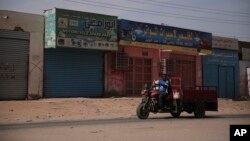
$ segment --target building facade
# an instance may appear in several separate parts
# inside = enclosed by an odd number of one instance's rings
[[[212,55],[208,55],[203,57],[203,85],[206,86],[216,86],[218,89],[219,94],[218,96],[222,98],[235,98],[239,97],[239,67],[238,46],[238,41],[237,39],[214,36],[213,37],[213,53]]]
[[[240,67],[240,96],[247,97],[249,97],[250,95],[250,43],[248,42],[239,41],[239,49],[240,63],[239,61]]]
[[[105,54],[110,51],[115,51],[118,49],[117,44],[117,17],[92,13],[81,12],[55,8],[45,11],[45,61],[44,72],[45,76],[44,85],[44,97],[79,97],[83,96],[88,97],[98,97],[103,96],[106,77],[105,72]]]
[[[1,38],[0,43],[1,48],[0,49],[0,66],[0,99],[32,99],[42,97],[43,91],[43,62],[44,58],[43,54],[44,26],[44,17],[41,15],[32,14],[17,12],[12,11],[0,10],[0,34]]]
[[[109,61],[115,61],[107,66],[109,76],[107,88],[108,92],[117,93],[120,95],[136,96],[140,95],[140,91],[145,83],[152,83],[152,80],[159,79],[162,73],[163,74],[182,77],[183,87],[191,87],[202,84],[201,57],[199,54],[211,54],[212,37],[211,33],[178,28],[147,23],[125,20],[119,20],[119,51],[115,54],[110,54],[108,57]]]

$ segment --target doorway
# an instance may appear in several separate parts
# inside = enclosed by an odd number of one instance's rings
[[[125,72],[125,95],[128,96],[140,96],[141,90],[142,89],[144,84],[146,83],[148,84],[152,83],[152,59],[144,58],[129,58],[129,70]]]
[[[234,78],[235,76],[234,71],[234,67],[219,66],[219,91],[220,97],[225,98],[233,98],[235,95],[235,83]]]

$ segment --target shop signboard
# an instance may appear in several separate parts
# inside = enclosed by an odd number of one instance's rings
[[[110,50],[117,50],[117,16],[112,16],[90,13],[60,9],[51,9],[55,11],[51,13],[55,14],[55,32],[50,34],[50,35],[55,33],[56,39],[56,47],[71,47],[91,49]],[[50,47],[48,41],[47,43],[47,47]],[[47,17],[52,17],[48,14]],[[45,11],[48,13],[49,11]]]
[[[211,54],[212,42],[212,34],[210,33],[192,30],[185,29],[174,27],[144,23],[125,20],[119,20],[119,35],[120,39],[119,43],[122,45],[134,45],[141,46],[145,47],[145,43],[147,47],[166,49],[176,50],[181,51],[185,51],[187,50],[191,52],[205,52],[209,54]]]
[[[213,48],[217,48],[231,50],[239,50],[238,41],[237,39],[224,37],[214,36],[212,38],[212,44]]]
[[[210,55],[204,57],[204,61],[207,63],[214,64],[219,64],[225,66],[235,65],[237,66],[239,62],[238,52],[236,51],[230,50],[214,49],[213,48],[213,53],[214,54]]]

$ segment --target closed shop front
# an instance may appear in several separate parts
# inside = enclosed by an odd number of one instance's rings
[[[108,54],[107,65],[108,82],[107,89],[107,94],[122,96],[140,96],[140,93],[142,88],[145,83],[150,84],[151,84],[153,80],[158,78],[159,72],[159,60],[158,55],[159,51],[156,49],[151,49],[138,47],[132,46],[134,47],[120,46],[120,51]],[[123,57],[116,55],[118,54],[124,54]]]
[[[196,81],[197,73],[198,70],[195,68],[199,67],[200,69],[201,65],[199,63],[198,57],[193,55],[185,55],[181,54],[171,53],[162,52],[162,59],[166,60],[164,67],[166,67],[166,74],[170,75],[171,76],[177,76],[182,78],[182,86],[185,87],[192,87],[200,84]]]
[[[103,52],[99,51],[91,50],[86,50],[66,48],[59,48],[55,49],[46,49],[45,52],[45,97],[68,97],[91,96],[102,96],[103,92],[103,84],[104,86],[103,77]]]
[[[0,30],[0,99],[3,100],[23,99],[27,98],[28,90],[28,61],[29,55],[28,57],[29,51],[29,33],[27,32],[14,31],[6,30]]]
[[[117,17],[74,11],[59,9],[52,9],[45,12],[46,22],[45,26],[46,30],[45,35],[45,58],[44,85],[45,97],[95,97],[103,96],[105,81],[104,69],[105,63],[105,51],[112,51],[117,50],[117,28]]]
[[[201,84],[201,57],[197,54],[211,54],[211,43],[212,37],[211,33],[178,28],[174,27],[139,22],[126,20],[119,20],[119,47],[120,51],[126,53],[128,58],[127,69],[120,70],[116,68],[114,69],[113,65],[108,65],[107,68],[111,70],[108,71],[108,90],[113,91],[113,90],[126,95],[139,96],[144,83],[152,83],[152,80],[160,79],[162,74],[169,74],[181,77],[183,81],[183,86],[189,87]],[[163,66],[161,60],[166,60]],[[111,61],[111,58],[107,59]],[[167,65],[171,64],[171,66]],[[118,84],[120,85],[113,85]]]
[[[130,66],[129,70],[125,72],[125,92],[127,95],[134,96],[138,96],[140,93],[142,88],[145,83],[149,84],[152,83],[152,59],[142,58],[132,58],[132,56],[129,60],[129,64]]]
[[[238,40],[233,38],[229,38],[216,36],[213,36],[213,53],[212,55],[208,55],[203,57],[203,85],[208,86],[214,86],[218,87],[219,97],[224,98],[235,98],[239,97],[239,64],[238,49],[239,51],[238,44]]]
[[[216,86],[218,89],[219,93],[219,97],[224,98],[235,98],[239,96],[239,66],[238,53],[237,51],[227,50],[217,49],[213,49],[214,54],[212,55],[205,56],[203,59],[203,80],[204,86]]]

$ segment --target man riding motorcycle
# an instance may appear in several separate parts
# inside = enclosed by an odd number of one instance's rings
[[[171,83],[167,75],[162,75],[162,77],[159,81],[159,92],[158,105],[162,111],[164,107],[164,100],[165,102],[164,98],[169,94],[169,90],[170,84]]]

